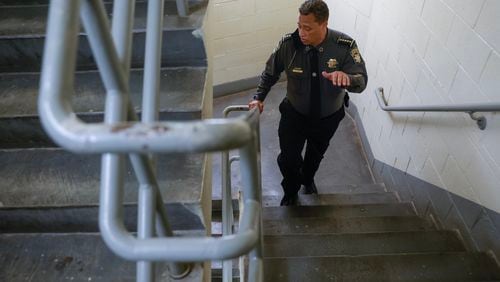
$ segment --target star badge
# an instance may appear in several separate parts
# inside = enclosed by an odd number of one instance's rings
[[[336,59],[329,59],[327,63],[328,68],[333,69],[335,69],[336,68],[338,63]]]

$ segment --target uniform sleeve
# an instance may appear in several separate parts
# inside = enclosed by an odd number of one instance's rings
[[[351,85],[347,89],[349,92],[360,93],[365,89],[368,81],[368,78],[365,63],[360,53],[356,43],[354,42],[350,47],[343,66],[342,71],[348,74],[351,80]]]
[[[272,86],[277,82],[279,78],[281,73],[284,69],[284,51],[287,39],[283,38],[273,52],[267,61],[266,64],[265,70],[262,72],[256,94],[253,99],[257,100],[264,101]]]

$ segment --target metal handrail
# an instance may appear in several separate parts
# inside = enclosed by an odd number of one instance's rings
[[[231,164],[235,161],[240,160],[240,156],[235,156],[229,157],[229,151],[223,151],[221,154],[221,187],[222,209],[222,235],[231,235],[233,232],[233,222],[234,214],[232,202],[231,168]],[[222,268],[223,282],[229,282],[233,281],[233,264],[232,260],[227,260],[223,262]],[[224,118],[227,118],[231,112],[240,111],[249,111],[249,106],[245,105],[242,106],[237,105],[226,107],[223,111]]]
[[[102,0],[53,0],[50,6],[39,96],[39,111],[41,122],[49,136],[64,149],[79,153],[103,153],[99,213],[99,227],[104,240],[109,248],[123,258],[138,261],[138,281],[154,281],[153,261],[177,262],[171,266],[178,267],[173,273],[180,278],[189,272],[179,262],[197,262],[234,258],[249,253],[251,260],[249,273],[252,281],[262,281],[262,242],[261,191],[258,167],[258,129],[259,111],[253,110],[239,118],[209,120],[192,122],[155,122],[143,119],[143,123],[125,121],[137,119],[134,109],[128,97],[129,92],[127,79],[130,68],[130,32],[134,1],[119,1],[125,12],[116,10],[111,35]],[[159,236],[171,236],[163,200],[160,195],[153,165],[146,153],[158,152],[169,153],[190,153],[219,151],[238,148],[241,156],[241,171],[244,195],[243,202],[245,206],[242,216],[241,227],[237,234],[215,238],[208,237],[180,238],[152,238],[155,232]],[[86,124],[80,121],[71,107],[79,27],[79,12],[107,92],[104,124]],[[139,201],[138,238],[134,236],[125,229],[123,221],[124,154],[128,154],[139,182]],[[126,32],[117,27],[122,19],[129,22],[122,24]],[[151,225],[156,222],[156,229]]]
[[[429,105],[407,106],[390,106],[389,107],[384,95],[384,90],[381,86],[375,90],[375,94],[379,105],[382,110],[394,112],[394,111],[407,112],[463,112],[468,113],[471,119],[475,120],[478,126],[481,130],[485,130],[487,123],[487,119],[483,116],[478,116],[474,113],[481,112],[500,112],[500,103],[491,103],[487,104],[481,103],[467,103],[456,105]]]

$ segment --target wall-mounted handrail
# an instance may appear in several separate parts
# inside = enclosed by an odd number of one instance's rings
[[[467,103],[455,105],[428,105],[406,106],[389,106],[385,98],[384,94],[384,90],[381,86],[375,90],[378,103],[381,109],[385,111],[396,112],[394,111],[407,112],[464,112],[470,115],[471,118],[477,122],[478,127],[483,131],[486,127],[487,123],[486,117],[482,116],[476,116],[475,113],[480,112],[500,112],[500,103]]]

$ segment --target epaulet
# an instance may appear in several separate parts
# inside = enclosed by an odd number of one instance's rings
[[[353,46],[355,41],[353,39],[343,38],[345,37],[340,37],[337,39],[337,43],[339,44],[346,45],[350,47],[352,47]]]
[[[276,47],[274,48],[273,53],[277,51],[284,43],[285,42],[291,39],[292,39],[292,34],[290,33],[286,34],[285,34],[278,43]]]
[[[292,33],[288,33],[286,34],[282,37],[281,42],[284,42],[289,40],[292,39]]]

